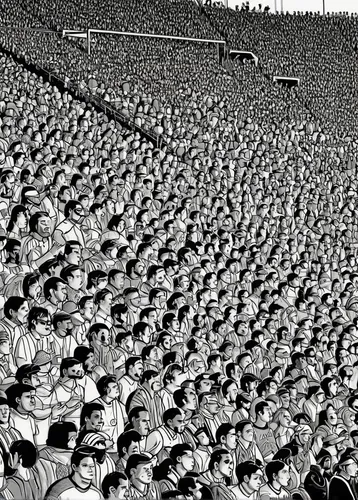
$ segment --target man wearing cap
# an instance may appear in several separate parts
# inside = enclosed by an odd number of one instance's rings
[[[53,366],[53,356],[50,354],[42,350],[36,352],[35,356],[32,361],[33,364],[39,366],[40,370],[37,375],[41,384],[41,392],[44,398],[48,397],[52,391],[58,377],[58,367]]]
[[[322,445],[324,450],[325,450],[330,454],[331,458],[332,468],[338,463],[338,458],[343,450],[346,448],[345,442],[346,442],[348,438],[347,433],[344,428],[338,435],[334,433],[324,437]]]
[[[106,433],[102,432],[89,431],[81,436],[81,441],[78,440],[78,445],[82,445],[90,447],[94,450],[96,454],[96,458],[95,477],[92,482],[97,488],[101,488],[102,482],[106,475],[115,471],[115,463],[109,455],[106,450],[106,440],[107,442],[109,437]]]
[[[301,476],[301,481],[303,482],[307,474],[310,469],[311,465],[315,463],[315,459],[313,454],[312,449],[316,450],[322,442],[321,438],[317,438],[317,444],[311,441],[312,439],[312,429],[307,424],[300,424],[295,427],[293,439],[284,446],[289,449],[290,449],[295,467]]]
[[[221,410],[222,406],[219,402],[217,395],[212,393],[205,393],[199,394],[198,400],[199,404],[199,409],[197,422],[197,426],[200,427],[206,426],[210,434],[211,442],[215,442],[216,433],[221,424],[223,423]]]
[[[356,496],[353,485],[356,480],[358,469],[357,457],[352,448],[347,448],[341,455],[336,466],[336,473],[332,478],[329,484],[328,491],[328,500],[337,500],[341,499],[348,500],[356,500]]]

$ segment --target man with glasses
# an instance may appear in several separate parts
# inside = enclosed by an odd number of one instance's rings
[[[20,337],[15,347],[14,355],[16,367],[19,367],[26,363],[30,363],[38,351],[42,350],[50,354],[54,355],[55,353],[53,337],[51,330],[51,319],[47,309],[40,307],[33,307],[30,311],[28,317],[28,333]]]

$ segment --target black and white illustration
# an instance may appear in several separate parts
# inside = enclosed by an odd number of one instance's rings
[[[0,500],[358,500],[358,15],[329,12],[324,2],[320,12],[284,12],[283,1],[271,6],[232,5],[211,0],[1,0],[0,5]]]

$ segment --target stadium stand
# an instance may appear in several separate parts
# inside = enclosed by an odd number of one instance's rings
[[[358,364],[357,179],[356,84],[357,17],[344,15],[276,14],[210,7],[188,0],[161,0],[105,2],[54,0],[3,0],[0,13],[0,500],[35,500],[131,500],[358,499]],[[93,33],[89,55],[85,39],[63,37],[63,29],[123,31],[225,41],[227,49],[254,51],[259,64],[237,60],[220,61],[215,43]],[[289,89],[272,81],[274,76],[299,77],[300,85]]]

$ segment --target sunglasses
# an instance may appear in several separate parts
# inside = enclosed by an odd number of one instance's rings
[[[39,319],[36,321],[42,325],[46,326],[47,325],[51,325],[51,321],[47,320],[47,321],[45,320]]]

